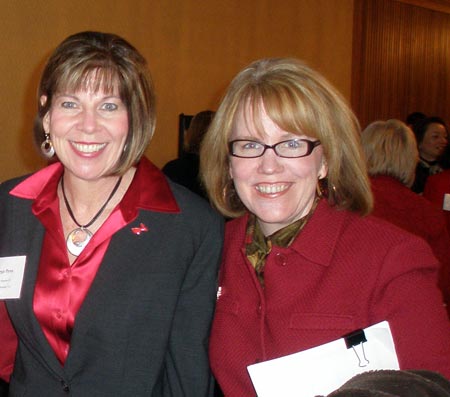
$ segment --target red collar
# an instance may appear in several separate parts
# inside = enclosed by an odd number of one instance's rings
[[[313,215],[300,234],[292,243],[289,248],[295,251],[306,258],[311,262],[325,266],[329,266],[332,262],[332,258],[335,249],[335,245],[343,231],[344,224],[348,219],[348,217],[355,217],[359,216],[348,211],[342,210],[338,210],[330,205],[326,199],[321,199]],[[224,252],[228,249],[227,244],[234,244],[239,243],[236,239],[245,238],[246,228],[249,214],[247,214],[234,220],[227,222],[226,229],[225,245]],[[239,242],[242,246],[241,249],[245,256],[245,240]]]

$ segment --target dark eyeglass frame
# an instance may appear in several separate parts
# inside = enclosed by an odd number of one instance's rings
[[[263,156],[267,149],[272,149],[278,157],[287,158],[300,158],[309,156],[315,148],[321,144],[320,140],[313,141],[306,139],[290,139],[279,142],[273,145],[268,145],[258,141],[249,140],[245,139],[239,139],[228,142],[228,151],[231,156],[241,158],[257,158]],[[299,142],[299,141],[307,143],[307,151],[305,154],[298,156],[285,156],[278,153],[277,148],[278,146],[287,142],[291,142],[292,141]],[[264,147],[262,153],[256,156],[242,156],[238,155],[233,152],[233,145],[237,142],[253,142]]]

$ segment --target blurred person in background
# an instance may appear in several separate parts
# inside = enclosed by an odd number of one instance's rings
[[[419,152],[419,161],[417,165],[415,179],[411,188],[416,193],[422,194],[428,177],[443,171],[443,167],[440,161],[448,145],[449,136],[448,135],[448,129],[443,119],[435,117],[428,117],[419,121],[413,125],[413,131],[415,135]]]
[[[193,117],[186,132],[184,147],[183,153],[176,159],[170,161],[162,168],[162,172],[173,181],[186,187],[202,197],[206,198],[206,193],[199,177],[199,152],[201,142],[214,116],[214,112],[210,110],[206,110],[198,113]]]
[[[362,133],[361,139],[374,198],[374,206],[373,215],[384,219],[426,240],[441,263],[438,284],[443,294],[444,303],[450,315],[450,238],[442,212],[423,197],[411,191],[410,187],[414,181],[415,171],[419,158],[417,146],[413,132],[400,120],[393,119],[385,121],[376,121],[370,124]]]

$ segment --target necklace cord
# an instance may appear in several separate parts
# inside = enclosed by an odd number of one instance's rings
[[[100,209],[91,220],[91,221],[84,225],[82,225],[76,220],[65,193],[64,182],[64,175],[61,179],[61,187],[65,204],[68,212],[71,218],[77,226],[83,229],[87,228],[93,224],[103,212],[110,201],[113,197],[117,191],[120,185],[122,179],[121,175],[106,201]]]

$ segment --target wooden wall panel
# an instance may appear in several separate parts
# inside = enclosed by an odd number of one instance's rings
[[[442,9],[444,2],[440,2],[441,11],[426,6],[426,1],[422,2],[422,6],[410,4],[406,1],[384,0],[358,0],[355,4],[352,103],[363,127],[374,120],[393,118],[405,119],[406,115],[413,111],[421,111],[429,115],[438,115],[450,122],[449,96],[450,92],[450,15]]]
[[[0,181],[35,170],[44,164],[31,144],[31,129],[36,106],[35,94],[39,76],[45,59],[58,43],[68,35],[86,29],[114,32],[125,37],[141,50],[148,61],[155,81],[158,99],[158,118],[155,136],[146,154],[160,167],[177,155],[177,126],[179,113],[194,113],[207,108],[215,108],[231,78],[247,64],[258,58],[277,56],[294,56],[302,59],[321,72],[349,99],[351,80],[353,0],[177,0],[78,0],[74,2],[62,2],[58,0],[44,0],[24,1],[0,0],[2,22],[0,26],[0,119],[2,123],[0,158]]]
[[[450,14],[450,0],[395,0],[408,4],[417,6],[431,10],[433,10]]]

